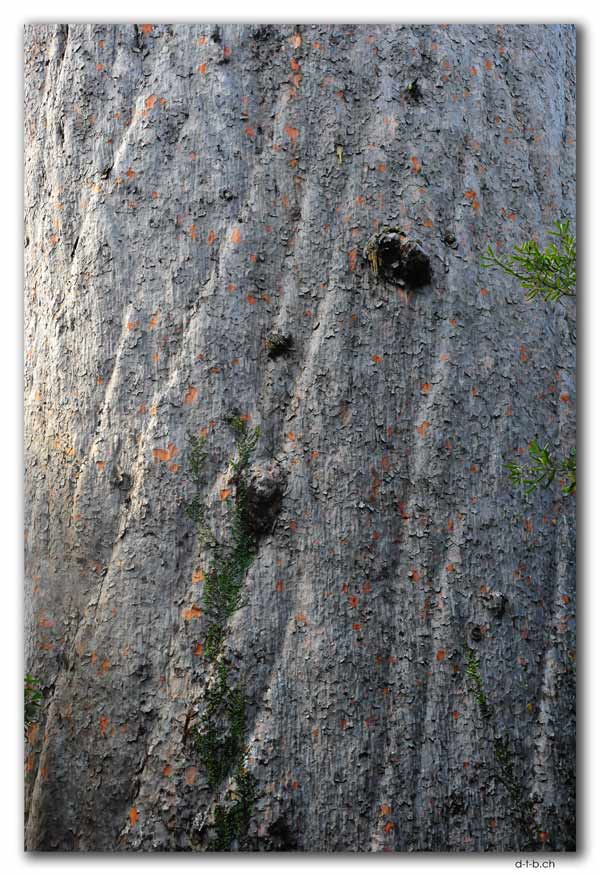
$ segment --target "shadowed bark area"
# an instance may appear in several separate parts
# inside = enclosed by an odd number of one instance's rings
[[[205,850],[219,842],[230,849],[320,851],[494,851],[574,849],[575,502],[556,485],[527,499],[510,485],[504,468],[536,434],[564,457],[574,444],[575,388],[574,304],[526,303],[515,282],[479,267],[488,242],[505,251],[575,211],[575,29],[569,26],[229,25],[29,25],[25,35],[26,666],[45,686],[41,722],[30,726],[26,754],[26,848],[33,850]],[[214,559],[185,510],[196,494],[190,467],[190,435],[206,437],[202,490],[206,523],[221,537],[236,500],[230,461],[236,457],[231,411],[261,433],[250,462],[278,502],[255,527],[256,545],[217,660],[207,658],[205,585]],[[222,665],[229,685],[243,697],[244,769],[215,783],[195,738]],[[386,226],[426,254],[431,281],[411,288],[411,273],[376,272],[365,247]],[[287,342],[274,356],[273,337]]]

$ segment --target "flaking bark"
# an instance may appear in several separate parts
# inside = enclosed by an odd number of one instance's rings
[[[561,497],[558,485],[527,500],[510,486],[503,467],[537,434],[564,456],[574,443],[574,305],[527,304],[513,282],[478,266],[487,242],[506,250],[575,211],[575,31],[570,26],[232,25],[76,25],[30,25],[25,32],[26,667],[44,683],[44,715],[30,728],[26,756],[26,847],[31,850],[190,850],[204,848],[197,830],[218,804],[192,739],[208,686],[202,590],[208,557],[185,510],[193,497],[187,434],[206,435],[205,499],[213,531],[223,527],[234,441],[224,419],[234,406],[261,430],[256,458],[276,462],[285,476],[285,491],[273,527],[261,536],[240,607],[229,620],[223,656],[246,699],[245,745],[255,793],[245,848],[308,851],[494,851],[574,849],[574,499]],[[431,283],[417,291],[380,281],[363,257],[365,244],[385,225],[421,242],[431,264]],[[294,339],[286,355],[270,358],[264,339],[274,332]]]

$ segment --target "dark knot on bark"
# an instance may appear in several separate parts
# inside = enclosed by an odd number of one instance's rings
[[[281,509],[286,481],[285,473],[279,464],[271,460],[261,460],[249,467],[246,497],[247,524],[249,532],[256,536],[262,535],[271,531]]]
[[[381,231],[371,237],[366,246],[364,252],[365,257],[369,262],[374,274],[385,281],[401,286],[407,286],[412,289],[420,288],[427,285],[431,282],[431,270],[429,258],[422,248],[419,241],[410,240],[397,228],[384,227]]]
[[[284,334],[277,331],[273,331],[266,338],[265,344],[269,358],[275,359],[281,356],[286,356],[291,352],[293,345],[293,338],[291,334]]]

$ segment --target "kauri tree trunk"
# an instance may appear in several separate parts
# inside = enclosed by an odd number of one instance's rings
[[[569,307],[527,303],[515,282],[479,267],[488,241],[504,252],[575,210],[575,30],[570,26],[230,25],[28,25],[25,36],[26,668],[43,684],[44,704],[26,742],[26,847],[31,850],[497,851],[574,849],[574,502],[555,485],[528,498],[509,484],[504,467],[536,434],[564,456],[574,443],[574,311]],[[215,556],[186,510],[195,497],[206,505],[205,524],[224,539],[235,491],[230,468],[236,440],[228,416],[261,430],[252,458],[276,464],[285,484],[281,506],[257,539],[237,608],[225,619],[218,657],[207,657],[207,582]],[[243,766],[212,782],[197,735],[219,665],[243,698]],[[430,261],[430,284],[391,283],[365,258],[365,246],[385,225],[418,242]],[[192,478],[191,451],[202,435],[207,456],[200,480]],[[271,356],[276,335],[291,336],[291,347]],[[232,728],[232,710],[221,716],[223,739]],[[252,781],[252,795],[239,791],[240,774]]]

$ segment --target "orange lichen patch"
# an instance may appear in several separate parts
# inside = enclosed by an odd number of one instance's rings
[[[379,814],[382,816],[386,816],[391,814],[391,806],[387,804],[381,804],[379,808]]]
[[[539,838],[542,843],[546,843],[549,841],[550,837],[549,833],[545,831],[539,831],[539,835],[538,833]]]
[[[409,573],[408,577],[414,582],[412,583],[418,583],[421,577],[420,573],[416,570],[412,569]]]
[[[297,32],[293,34],[294,35],[290,38],[290,42],[291,44],[294,48],[298,48],[301,46],[302,42],[302,37],[300,33]]]
[[[154,313],[156,314],[152,314],[148,322],[148,329],[151,330],[155,328],[158,324],[159,312]]]
[[[445,660],[446,655],[446,651],[443,649],[439,649],[436,653],[436,659],[437,661],[441,661]]]
[[[186,785],[190,786],[194,784],[196,778],[197,772],[197,768],[194,766],[190,766],[185,770],[184,775],[184,780]]]
[[[102,674],[106,674],[110,669],[110,664],[109,660],[106,658],[102,661],[101,665],[100,670]]]
[[[416,427],[416,430],[422,438],[424,438],[430,425],[431,425],[430,422],[425,420],[420,426]]]
[[[99,72],[103,72],[104,70],[104,65],[101,63],[97,63],[96,66],[96,71]]]
[[[239,229],[237,228],[236,228],[232,231],[231,236],[231,242],[234,244],[239,244],[241,241],[241,234]]]
[[[460,716],[460,712],[459,712],[455,710],[455,711],[452,712],[452,717],[456,722]]]
[[[246,300],[248,304],[253,305],[257,303],[257,300],[253,295],[250,294],[246,295]]]
[[[421,392],[424,394],[428,394],[431,390],[432,386],[431,384],[426,382],[421,385]]]
[[[297,623],[306,625],[307,624],[307,620],[306,616],[302,613],[299,613],[295,615],[295,619]]]
[[[100,461],[96,461],[96,466],[99,471],[102,472],[105,470],[106,464],[104,461],[98,460]]]
[[[159,448],[154,448],[152,452],[155,461],[161,461],[166,462],[171,460],[178,452],[178,448],[174,444],[170,442],[167,447],[167,449]]]
[[[353,623],[352,625],[352,629],[355,631],[360,631],[362,628],[362,624],[358,623]]]
[[[140,327],[140,320],[138,319],[139,320],[129,321],[127,323],[127,327],[128,331],[132,331]]]
[[[203,63],[199,64],[197,70],[201,75],[205,76],[207,71],[207,65],[204,61]]]
[[[191,607],[183,610],[181,615],[184,620],[194,620],[202,616],[202,610],[194,604]]]
[[[207,239],[207,243],[208,245],[212,245],[216,239],[216,235],[214,231],[215,230],[210,230]]]
[[[28,726],[27,732],[27,739],[30,744],[34,744],[36,741],[39,734],[40,725],[37,723],[33,723]]]
[[[255,129],[248,125],[245,129],[245,134],[252,140],[255,136]]]
[[[376,354],[375,354],[371,356],[372,361],[376,364],[378,364],[382,362],[383,361],[382,357]]]
[[[190,385],[187,390],[184,397],[184,404],[191,405],[197,399],[198,395],[198,390],[195,386]]]
[[[296,58],[292,57],[290,60],[290,64],[292,71],[296,71],[300,70],[300,65]]]
[[[196,225],[192,224],[188,230],[189,235],[194,242],[197,239],[198,235],[198,230]]]
[[[173,463],[169,464],[168,469],[171,473],[178,473],[181,468],[181,465],[176,463]]]
[[[527,518],[525,518],[523,524],[524,528],[526,532],[531,533],[533,532],[533,525],[531,519]]]
[[[357,596],[349,596],[348,599],[349,603],[352,608],[357,608],[359,604],[359,600]]]
[[[136,176],[136,172],[130,167],[129,167],[126,172],[126,176],[131,179],[135,177]]]
[[[173,771],[172,767],[168,764],[163,768],[162,773],[163,777],[169,777],[172,775]]]
[[[569,604],[570,600],[570,597],[566,595],[561,595],[561,599],[562,601],[565,605]]]
[[[386,164],[384,163],[379,163],[377,166],[377,170],[382,173],[384,173],[386,170]]]
[[[384,826],[383,831],[387,834],[392,833],[395,828],[394,823],[390,821],[388,821]]]
[[[135,827],[136,824],[139,818],[139,814],[138,810],[136,806],[132,806],[129,812],[129,819],[131,828]]]
[[[519,356],[521,363],[525,363],[529,360],[529,356],[527,352],[526,347],[522,344],[521,343]]]
[[[417,157],[412,155],[411,159],[412,169],[411,167],[411,172],[416,174],[420,172],[421,170],[421,164]]]
[[[570,397],[568,393],[566,392],[565,392],[560,395],[559,400],[564,403],[566,403],[570,401]]]
[[[154,25],[150,24],[141,24],[140,27],[141,31],[145,34],[149,34],[152,32]]]
[[[275,588],[276,592],[284,592],[285,588],[284,580],[278,579],[275,584]]]
[[[353,249],[348,252],[349,268],[350,271],[353,272],[357,269],[356,268],[358,253],[357,249]]]
[[[149,110],[153,108],[158,99],[157,95],[151,94],[145,101],[145,108]]]
[[[220,501],[224,501],[230,497],[232,492],[230,488],[225,488],[220,490]]]
[[[105,716],[101,716],[99,720],[99,727],[101,735],[105,735],[109,724],[109,718]]]
[[[39,616],[38,625],[43,628],[51,628],[55,625],[53,621],[46,617],[45,612],[41,611]]]
[[[299,134],[299,129],[289,125],[284,126],[284,131],[290,140],[294,143],[297,139]]]
[[[192,571],[192,583],[197,584],[203,582],[205,579],[205,575],[203,569],[199,568]]]

